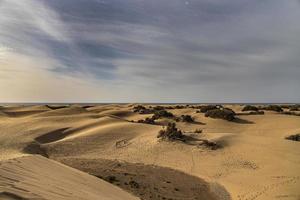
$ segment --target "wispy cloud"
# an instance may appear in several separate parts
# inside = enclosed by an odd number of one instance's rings
[[[300,84],[299,78],[300,70],[300,42],[299,1],[295,0],[288,1],[272,0],[263,1],[255,0],[155,0],[148,1],[140,0],[64,0],[1,0],[0,8],[0,90],[7,91],[0,101],[149,101],[199,101],[300,101],[300,95],[295,92]]]

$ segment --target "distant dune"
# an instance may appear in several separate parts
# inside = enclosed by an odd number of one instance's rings
[[[230,200],[270,200],[277,199],[300,200],[300,143],[295,140],[287,140],[286,137],[300,133],[300,117],[296,115],[287,115],[288,106],[282,107],[283,111],[271,110],[267,107],[248,108],[243,111],[244,105],[231,105],[215,106],[203,108],[204,105],[161,105],[145,105],[137,107],[137,104],[129,104],[109,105],[74,105],[41,105],[0,107],[0,199],[135,199],[154,200],[163,199],[184,200],[195,199],[215,200],[219,199]],[[168,140],[157,138],[158,132],[167,127],[169,123],[174,123],[184,136],[180,139]],[[214,117],[205,116],[205,111],[214,108]],[[181,115],[190,116],[192,120],[184,121]],[[228,112],[231,116],[229,121],[226,115]]]

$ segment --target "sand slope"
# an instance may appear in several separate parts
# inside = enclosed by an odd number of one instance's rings
[[[199,178],[206,185],[222,185],[228,192],[233,200],[270,200],[277,199],[300,200],[300,143],[284,139],[287,136],[300,132],[300,117],[281,114],[267,110],[264,115],[240,115],[238,120],[230,122],[219,119],[206,118],[203,113],[196,113],[196,109],[191,108],[175,109],[168,110],[178,117],[183,114],[191,115],[195,119],[194,123],[177,122],[177,126],[194,140],[188,143],[176,142],[162,142],[157,139],[157,134],[170,119],[158,120],[159,124],[154,125],[138,123],[136,121],[151,116],[151,114],[144,115],[133,112],[132,105],[103,105],[86,108],[74,105],[65,108],[51,109],[42,106],[36,107],[22,107],[0,108],[1,117],[0,124],[0,160],[18,157],[27,154],[41,154],[55,160],[62,161],[70,166],[98,176],[105,176],[114,175],[123,183],[119,186],[126,190],[146,199],[150,199],[149,192],[139,193],[139,189],[135,189],[125,185],[128,180],[120,175],[138,169],[143,173],[131,173],[133,179],[146,187],[150,187],[153,180],[147,179],[155,173],[155,179],[167,198],[180,199],[180,195],[197,194],[190,192],[192,185],[187,184],[187,188],[177,185],[184,188],[176,193],[168,189],[175,189],[175,180],[180,180],[187,176]],[[165,177],[164,169],[174,170],[172,184],[165,186],[163,181]],[[214,150],[204,145],[199,145],[199,141],[206,139],[217,143],[222,147]],[[240,113],[242,108],[238,105],[225,105]],[[14,115],[10,113],[28,111],[26,115]],[[204,131],[198,134],[192,133],[198,128]],[[112,168],[117,163],[125,167]],[[39,113],[29,114],[30,110],[38,111]],[[220,192],[217,188],[215,192],[209,191],[214,195]],[[159,172],[148,166],[156,166]],[[160,197],[153,195],[154,199],[161,199]],[[154,193],[153,186],[150,192]],[[185,172],[182,177],[180,172]],[[187,199],[193,199],[190,195]]]
[[[76,200],[91,200],[95,199],[110,200],[133,200],[138,199],[118,188],[102,180],[82,172],[58,163],[40,156],[27,156],[0,162],[0,199],[11,199],[15,200],[22,199],[27,199]]]

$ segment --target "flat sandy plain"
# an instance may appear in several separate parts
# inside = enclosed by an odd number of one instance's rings
[[[229,200],[300,200],[300,142],[284,139],[290,135],[300,133],[300,116],[288,115],[266,110],[264,115],[250,115],[241,111],[244,106],[238,105],[223,105],[245,115],[237,115],[238,119],[233,121],[205,117],[203,113],[197,113],[195,108],[185,106],[177,109],[165,109],[178,117],[182,115],[191,115],[195,121],[189,123],[180,121],[176,123],[177,127],[192,140],[188,142],[176,141],[163,141],[157,138],[158,132],[169,122],[175,120],[166,118],[158,119],[155,125],[136,122],[141,119],[152,116],[152,114],[141,114],[133,111],[134,104],[114,104],[93,106],[71,105],[60,107],[53,107],[44,105],[22,106],[0,106],[0,199],[12,200],[33,199],[46,199],[129,200],[133,199],[200,200],[220,199]],[[203,143],[204,139],[218,145],[217,149]],[[202,130],[202,133],[195,133],[195,129]]]

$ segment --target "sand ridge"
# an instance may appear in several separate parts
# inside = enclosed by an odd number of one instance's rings
[[[17,107],[9,108],[1,107],[0,112],[4,113],[0,122],[0,150],[2,154],[0,158],[4,160],[29,154],[40,154],[93,174],[97,163],[101,166],[95,175],[101,175],[109,176],[109,173],[117,175],[120,170],[125,173],[126,168],[144,170],[143,177],[151,176],[149,166],[155,166],[165,169],[171,169],[189,176],[197,177],[209,186],[215,183],[224,187],[230,197],[235,200],[256,199],[267,200],[284,198],[298,200],[300,196],[299,190],[300,184],[299,143],[285,139],[286,136],[299,133],[300,116],[286,115],[271,111],[265,111],[265,115],[238,115],[238,119],[230,122],[220,119],[206,118],[203,113],[196,113],[198,109],[189,107],[174,109],[166,109],[177,117],[183,115],[191,115],[195,122],[189,123],[166,118],[157,120],[157,124],[136,123],[140,119],[144,119],[153,115],[133,112],[133,105],[101,105],[87,107],[75,105],[50,110],[47,106]],[[159,141],[157,137],[158,132],[170,121],[176,122],[177,126],[187,135],[195,140],[188,143]],[[39,113],[22,115],[5,115],[6,112],[17,112],[32,110],[39,110]],[[201,145],[201,140],[208,140],[221,146],[214,150],[207,145]],[[110,163],[120,163],[127,167],[112,171]],[[225,105],[241,114],[242,106],[236,105]],[[138,189],[133,190],[124,186],[122,188],[142,198]],[[77,166],[84,161],[93,165],[84,169]],[[121,177],[118,177],[122,183],[130,181]],[[189,189],[181,191],[181,195],[187,195]],[[158,173],[157,180],[162,180],[163,174]],[[141,185],[148,185],[150,181],[142,181]],[[201,129],[203,133],[193,133],[197,129]],[[176,194],[172,197],[167,194],[168,198],[176,199]],[[215,193],[220,192],[217,188]],[[164,186],[160,181],[159,185]]]

